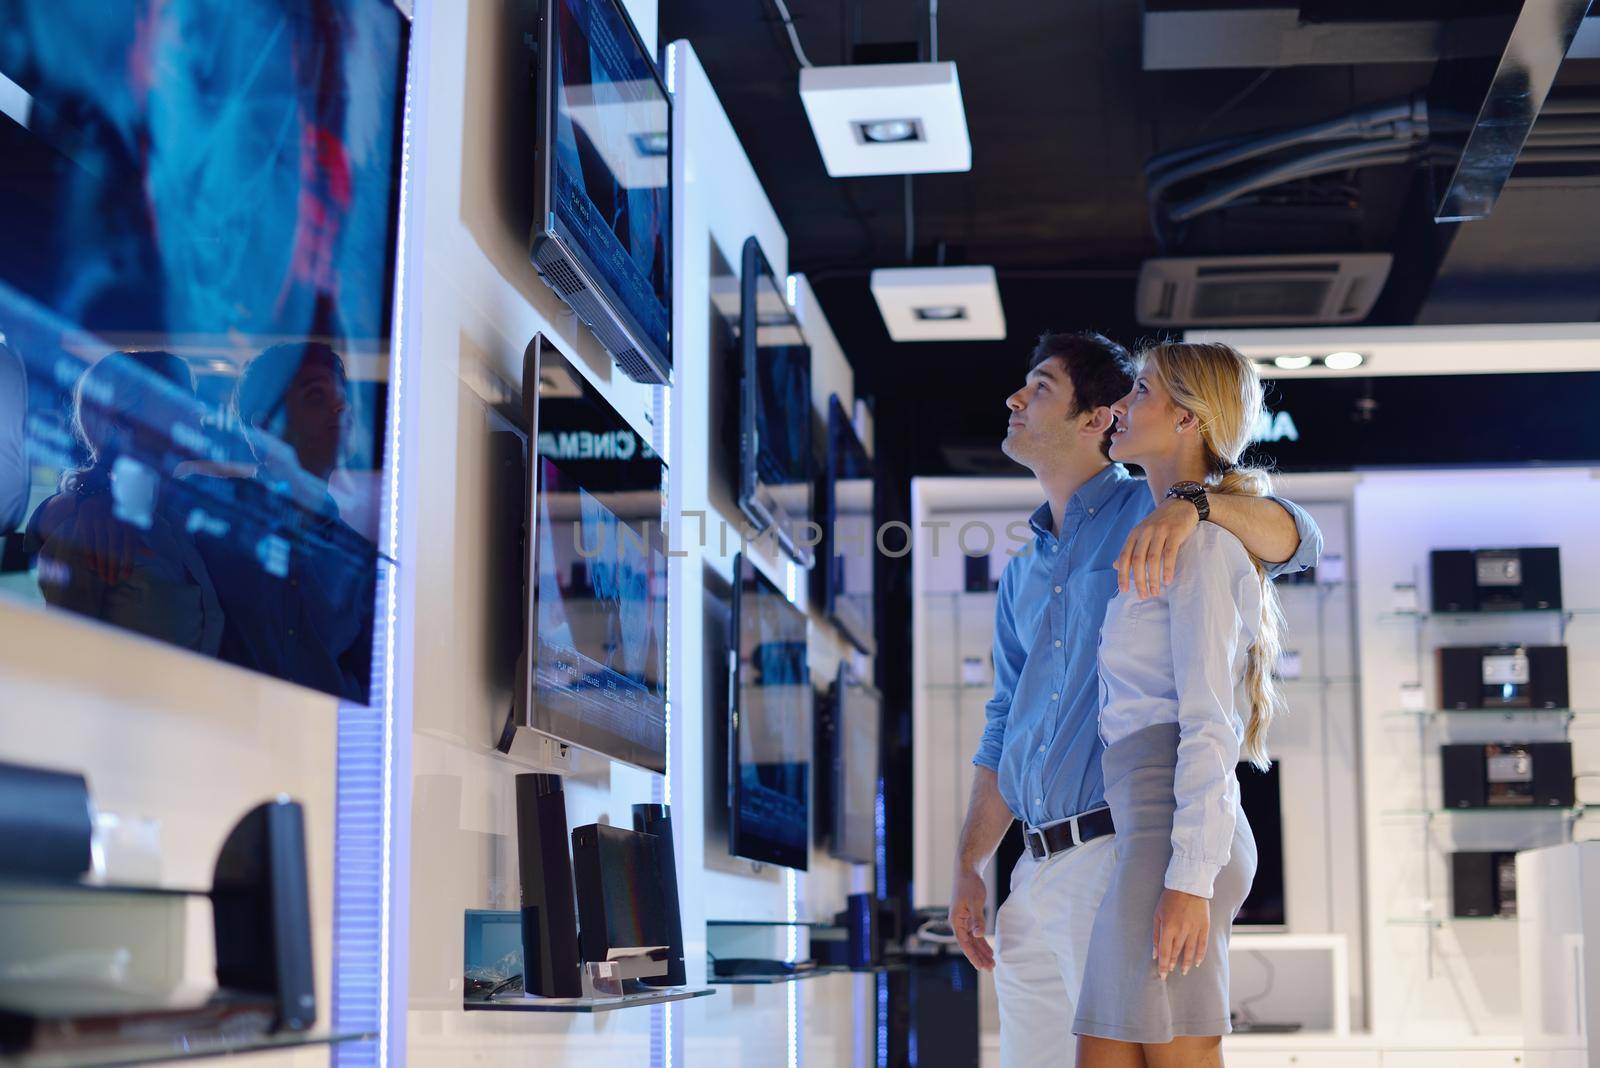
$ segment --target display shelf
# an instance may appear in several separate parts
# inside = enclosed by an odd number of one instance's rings
[[[505,1011],[547,1013],[571,1013],[588,1014],[663,1004],[712,996],[717,991],[707,988],[677,988],[611,997],[581,998],[550,998],[521,995],[504,996],[491,999],[466,999],[463,1003],[463,1011]]]
[[[1474,708],[1470,709],[1445,709],[1391,710],[1384,713],[1384,717],[1394,719],[1437,718],[1449,716],[1477,716],[1510,718],[1522,716],[1556,715],[1570,718],[1600,716],[1600,709],[1544,708],[1539,709],[1527,708]]]
[[[797,920],[793,921],[777,920],[731,920],[709,919],[705,921],[707,927],[788,927],[811,928],[832,928],[841,926],[835,923],[826,921],[813,921]]]
[[[1475,621],[1528,618],[1533,619],[1552,619],[1600,616],[1600,608],[1571,609],[1567,608],[1527,609],[1512,611],[1498,611],[1436,612],[1425,610],[1401,610],[1380,613],[1378,617],[1381,623],[1403,622],[1436,621],[1460,624]]]
[[[714,986],[738,986],[775,985],[822,977],[822,976],[851,973],[851,969],[841,965],[829,965],[805,969],[793,973],[777,975],[708,976],[707,982]]]
[[[211,897],[211,890],[184,887],[120,884],[107,884],[86,882],[0,876],[0,896],[16,893],[36,894],[45,893],[80,893],[125,896],[186,898],[193,897]]]
[[[1600,807],[1596,805],[1582,804],[1568,807],[1544,806],[1512,806],[1465,808],[1407,808],[1382,810],[1381,815],[1386,818],[1416,818],[1431,819],[1442,816],[1513,815],[1560,815],[1573,819],[1581,818],[1589,811]]]
[[[311,1032],[238,1036],[191,1036],[162,1043],[143,1043],[88,1049],[0,1055],[0,1068],[111,1068],[330,1045],[374,1039],[376,1035],[369,1032]]]
[[[1387,926],[1408,927],[1423,927],[1439,929],[1457,925],[1486,925],[1515,923],[1517,917],[1500,915],[1467,917],[1449,916],[1418,916],[1391,916],[1386,921]]]

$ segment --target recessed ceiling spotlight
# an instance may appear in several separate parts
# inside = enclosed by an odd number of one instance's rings
[[[912,309],[914,317],[922,321],[950,321],[966,319],[967,315],[965,307],[956,305],[941,305],[928,307],[917,307]]]
[[[863,122],[856,123],[856,129],[861,139],[866,143],[885,144],[923,140],[920,124],[912,118]]]
[[[1331,353],[1324,358],[1324,365],[1331,370],[1350,370],[1361,366],[1364,362],[1364,355],[1351,351],[1341,351],[1339,352]]]
[[[1282,355],[1274,358],[1272,362],[1276,367],[1287,370],[1300,370],[1311,366],[1313,362],[1312,357],[1304,355]]]

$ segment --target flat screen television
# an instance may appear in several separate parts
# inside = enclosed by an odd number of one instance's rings
[[[540,0],[536,114],[538,125],[532,260],[545,280],[593,331],[628,377],[644,382],[670,384],[672,371],[671,320],[672,137],[671,101],[655,62],[619,0]]]
[[[1235,921],[1239,924],[1260,927],[1286,927],[1285,879],[1280,782],[1280,762],[1273,761],[1268,771],[1262,772],[1247,763],[1240,763],[1237,768],[1241,808],[1249,821],[1257,845],[1258,863],[1255,879]]]
[[[391,3],[295,4],[258,0],[218,5],[196,0],[108,4],[12,0],[0,16],[0,462],[0,594],[365,705],[371,694],[383,497],[408,21]]]
[[[759,533],[772,529],[783,550],[806,568],[812,566],[814,539],[806,538],[803,527],[813,520],[811,389],[811,352],[781,284],[772,271],[755,237],[745,242],[741,270],[740,341],[743,358],[741,382],[741,490],[738,504]]]
[[[535,443],[529,463],[529,493],[533,523],[529,551],[523,683],[499,748],[516,753],[542,735],[662,774],[666,763],[667,564],[664,520],[667,469],[662,459],[563,355],[541,335],[535,336],[524,358],[524,409]]]
[[[808,868],[814,700],[809,674],[807,650],[807,619],[744,553],[736,556],[733,610],[738,653],[731,689],[729,725],[730,851],[736,856],[802,870]]]
[[[828,465],[824,488],[826,498],[824,506],[827,557],[824,562],[826,611],[843,634],[864,653],[875,654],[874,613],[875,513],[874,506],[875,472],[871,461],[836,393],[830,398],[828,428]]]
[[[842,662],[827,706],[829,710],[828,749],[826,757],[831,775],[825,792],[829,803],[830,855],[857,864],[873,863],[877,857],[877,807],[881,770],[881,695],[872,685],[857,677],[847,662]]]

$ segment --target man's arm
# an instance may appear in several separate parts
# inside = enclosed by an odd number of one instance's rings
[[[1322,536],[1319,528],[1301,508],[1277,498],[1238,494],[1208,493],[1211,521],[1236,536],[1254,558],[1263,561],[1271,575],[1305,569],[1316,564],[1321,556]],[[1197,508],[1187,500],[1166,500],[1131,531],[1116,565],[1121,591],[1133,587],[1141,598],[1157,595],[1172,582],[1176,569],[1178,550],[1199,525]]]
[[[979,765],[974,779],[967,816],[960,836],[953,882],[949,921],[957,941],[973,967],[990,971],[994,966],[993,951],[984,937],[987,899],[987,889],[982,872],[1015,818],[1000,793],[996,772]]]

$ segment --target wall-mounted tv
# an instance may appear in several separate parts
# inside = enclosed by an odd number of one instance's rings
[[[588,325],[627,375],[641,382],[670,383],[672,370],[671,323],[671,101],[656,65],[619,0],[541,0],[537,73],[538,151],[531,258],[547,283]]]
[[[836,393],[830,399],[828,426],[828,467],[824,484],[827,557],[824,562],[826,610],[842,633],[861,650],[871,656],[875,651],[874,616],[875,470]]]
[[[542,735],[662,774],[666,765],[667,562],[664,522],[667,471],[663,460],[563,355],[541,335],[535,336],[525,355],[524,406],[535,444],[529,466],[529,499],[532,503],[524,681],[499,747],[514,754]]]
[[[363,704],[370,698],[384,465],[408,22],[390,3],[315,5],[252,0],[223,6],[196,0],[105,4],[12,0],[0,16],[0,458],[0,594]]]
[[[1285,927],[1286,921],[1285,877],[1280,782],[1280,763],[1273,760],[1268,771],[1262,772],[1247,763],[1240,763],[1237,768],[1241,809],[1249,821],[1257,847],[1258,863],[1255,879],[1235,921],[1239,924],[1260,927]]]
[[[735,558],[734,626],[739,651],[731,691],[729,725],[730,851],[736,856],[802,870],[808,868],[813,734],[814,693],[809,678],[806,616],[755,566],[749,555],[741,553]]]
[[[772,271],[756,238],[750,237],[744,246],[741,271],[740,338],[743,357],[741,388],[741,478],[740,507],[759,532],[772,528],[780,546],[798,562],[809,569],[815,557],[803,527],[813,519],[811,388],[811,353],[782,285]]]
[[[827,783],[819,782],[819,794],[828,808],[829,852],[836,858],[859,864],[873,863],[877,856],[877,807],[881,770],[881,694],[859,676],[843,661],[826,703],[826,727],[819,732],[828,748],[819,751],[827,766]]]

